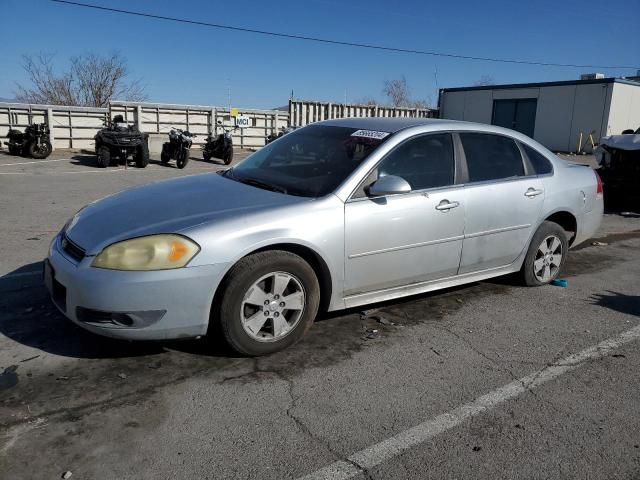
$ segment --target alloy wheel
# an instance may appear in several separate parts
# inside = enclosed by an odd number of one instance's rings
[[[305,291],[300,280],[293,275],[285,272],[273,272],[259,278],[246,292],[241,305],[240,314],[243,329],[252,339],[263,342],[271,342],[280,340],[293,331],[302,317],[306,301]]]
[[[557,276],[562,262],[563,253],[561,240],[556,235],[550,235],[544,239],[538,248],[533,265],[534,274],[537,280],[544,283],[547,283]]]

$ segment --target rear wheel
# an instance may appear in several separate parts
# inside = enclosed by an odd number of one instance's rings
[[[106,147],[103,146],[98,149],[97,154],[97,163],[100,168],[105,168],[109,166],[111,161],[111,154],[110,150]]]
[[[21,149],[19,146],[10,144],[8,148],[11,155],[19,156],[20,154]]]
[[[42,140],[39,144],[35,140],[28,145],[27,149],[29,156],[35,159],[44,159],[50,155],[52,151],[52,147],[51,143],[47,140]]]
[[[164,164],[168,163],[170,160],[169,147],[170,149],[169,143],[164,143],[162,148],[161,155],[161,162]]]
[[[149,153],[147,144],[143,142],[142,144],[137,147],[136,152],[134,157],[137,168],[146,168],[149,163]]]
[[[284,251],[267,251],[254,254],[239,261],[231,270],[221,286],[222,294],[219,302],[215,302],[212,312],[212,325],[218,326],[224,338],[233,349],[244,355],[255,356],[268,354],[287,348],[301,339],[312,324],[318,311],[320,298],[319,283],[314,271],[300,256]]]
[[[206,150],[203,149],[203,157],[204,161],[210,161],[211,157],[210,153]]]
[[[534,235],[530,244],[521,272],[524,282],[528,286],[541,286],[549,283],[558,277],[566,259],[568,248],[568,242],[566,234],[563,228],[556,223],[544,221]]]

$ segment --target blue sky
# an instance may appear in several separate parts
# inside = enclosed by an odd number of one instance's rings
[[[3,40],[0,44],[0,97],[13,97],[16,82],[25,82],[20,56],[24,53],[53,52],[61,69],[67,66],[69,56],[88,52],[107,53],[117,50],[127,57],[132,76],[141,79],[152,102],[227,105],[227,88],[231,84],[232,106],[262,108],[285,105],[292,90],[297,98],[337,101],[354,101],[367,96],[382,100],[382,81],[405,75],[415,98],[437,100],[437,88],[469,85],[486,74],[499,83],[508,83],[573,79],[591,69],[559,68],[492,63],[383,52],[268,37],[140,18],[67,6],[43,0],[0,0],[4,13]],[[491,57],[499,57],[561,63],[640,66],[637,33],[640,1],[544,0],[536,2],[500,1],[469,2],[412,0],[393,2],[386,0],[287,0],[271,1],[245,0],[226,1],[208,0],[80,0],[99,5],[224,24],[356,42]],[[634,75],[636,70],[600,70],[609,76]],[[25,20],[30,27],[25,35]]]

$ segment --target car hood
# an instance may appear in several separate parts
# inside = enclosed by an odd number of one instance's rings
[[[208,173],[159,182],[118,193],[89,204],[75,215],[68,224],[66,231],[68,238],[86,251],[87,255],[96,255],[106,246],[121,240],[145,235],[163,233],[175,233],[201,224],[271,208],[309,201],[309,198],[292,196],[257,188],[234,181],[214,173]]]

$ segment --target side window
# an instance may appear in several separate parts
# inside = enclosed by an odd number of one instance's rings
[[[460,138],[465,152],[470,182],[476,182],[503,179],[521,176],[525,175],[523,160],[515,141],[507,137],[498,135],[479,133],[460,133]]]
[[[418,190],[448,186],[454,183],[455,164],[451,134],[447,133],[440,134],[427,134],[407,141],[394,150],[379,163],[376,178],[386,175],[394,175],[404,178],[411,186],[412,190]]]
[[[522,146],[530,162],[533,167],[536,174],[540,175],[552,173],[553,169],[550,161],[543,155],[534,149],[527,145],[521,142],[521,146]]]

